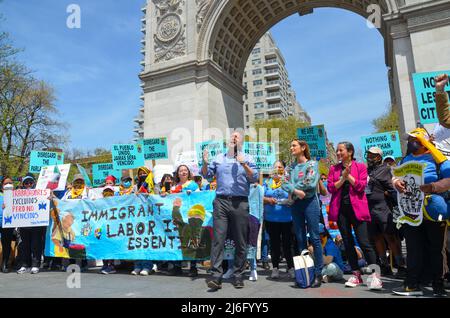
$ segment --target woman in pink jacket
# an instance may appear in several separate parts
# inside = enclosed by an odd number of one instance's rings
[[[328,178],[328,190],[332,195],[330,204],[329,219],[331,221],[337,222],[343,239],[348,260],[353,272],[353,274],[345,284],[348,287],[355,287],[363,283],[360,269],[358,265],[358,258],[355,249],[355,242],[352,232],[352,226],[355,232],[357,240],[363,252],[368,264],[376,264],[376,254],[374,249],[369,240],[368,234],[367,223],[371,221],[365,190],[367,183],[368,175],[366,166],[361,163],[357,163],[354,157],[354,146],[348,142],[343,142],[338,144],[337,151],[337,158],[340,163],[331,167]],[[382,289],[381,280],[374,276],[369,287],[371,289]]]

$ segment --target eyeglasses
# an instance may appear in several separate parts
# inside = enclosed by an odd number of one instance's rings
[[[328,179],[324,178],[321,178],[321,181],[326,181]]]

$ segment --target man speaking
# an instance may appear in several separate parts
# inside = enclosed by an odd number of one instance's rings
[[[251,183],[258,182],[258,172],[255,164],[253,160],[250,156],[244,154],[242,149],[243,141],[243,136],[236,131],[231,134],[227,153],[218,155],[210,164],[208,161],[208,151],[204,150],[203,157],[202,175],[206,178],[210,179],[216,177],[217,183],[216,198],[213,203],[213,230],[214,234],[211,252],[211,262],[212,278],[207,280],[208,287],[212,290],[217,290],[221,288],[223,271],[222,265],[224,253],[224,245],[228,232],[235,243],[234,272],[234,280],[233,285],[237,288],[243,288],[244,285],[242,276],[245,268],[245,263],[247,251],[247,242],[249,211],[248,196]]]

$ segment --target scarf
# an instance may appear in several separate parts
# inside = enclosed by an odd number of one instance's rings
[[[78,189],[72,188],[70,197],[73,199],[75,199],[79,198],[82,194],[85,188],[83,185],[83,187],[77,190]]]
[[[120,185],[119,188],[119,194],[120,196],[125,195],[130,195],[132,193],[133,189],[133,187],[131,186],[128,188],[126,188],[122,185]]]
[[[274,190],[280,188],[282,184],[282,180],[280,179],[277,183],[277,181],[274,180],[276,179],[272,179],[272,182],[270,186],[272,190]]]

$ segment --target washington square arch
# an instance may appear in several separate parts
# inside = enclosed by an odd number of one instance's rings
[[[419,119],[412,78],[412,73],[446,70],[450,69],[450,0],[148,0],[146,6],[145,31],[145,67],[139,78],[143,81],[144,117],[144,137],[169,136],[169,141],[176,129],[194,136],[194,125],[200,121],[203,130],[214,127],[224,131],[229,127],[243,127],[243,96],[245,92],[242,82],[246,62],[253,48],[262,35],[281,20],[293,14],[305,15],[314,13],[315,8],[329,7],[345,9],[370,19],[378,9],[381,18],[378,30],[384,39],[385,59],[392,103],[398,107],[402,131],[413,129]]]

